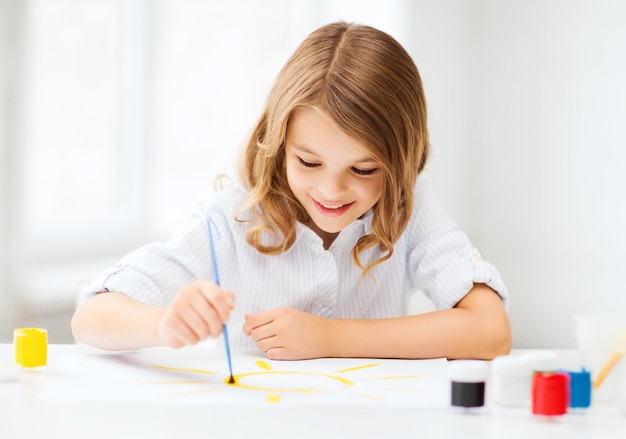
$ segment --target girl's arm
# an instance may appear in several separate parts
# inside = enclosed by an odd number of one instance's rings
[[[285,308],[271,310],[247,316],[244,330],[271,359],[297,359],[321,357],[408,358],[427,358],[446,357],[450,359],[459,358],[490,359],[498,355],[510,353],[511,345],[511,331],[508,317],[500,296],[485,284],[475,284],[471,290],[454,308],[417,315],[390,319],[365,319],[361,320],[345,319],[331,320]]]
[[[98,294],[82,302],[77,308],[72,318],[71,325],[74,338],[78,341],[99,348],[113,350],[135,349],[159,345],[157,328],[160,320],[164,317],[166,309],[142,304],[122,294],[113,292]]]
[[[223,290],[211,281],[199,280],[180,289],[170,306],[166,308],[147,305],[136,301],[123,294],[112,292],[100,293],[82,302],[75,311],[71,324],[74,337],[80,342],[104,349],[115,350],[135,349],[156,346],[180,347],[189,344],[194,344],[210,336],[215,337],[220,336],[222,329],[222,323],[227,321],[234,306],[234,294],[230,291]]]
[[[510,352],[512,340],[510,325],[507,313],[499,295],[485,284],[474,284],[473,288],[454,308],[395,319],[367,320],[343,320],[329,321],[329,349],[335,356],[366,357],[373,356],[395,358],[429,358],[446,357],[450,359],[468,358],[477,359],[490,359]]]

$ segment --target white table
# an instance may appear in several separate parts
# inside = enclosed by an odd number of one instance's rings
[[[280,405],[205,406],[180,402],[166,404],[83,401],[51,402],[40,398],[43,389],[61,379],[71,383],[71,378],[48,373],[40,379],[23,377],[18,381],[0,383],[0,439],[25,438],[197,438],[307,438],[311,437],[344,438],[394,437],[447,438],[626,438],[626,416],[622,415],[616,406],[594,405],[584,413],[566,415],[549,419],[533,416],[529,408],[505,408],[493,405],[489,400],[481,414],[461,413],[451,408],[427,408],[319,407],[296,407]],[[70,355],[89,355],[93,349],[78,345],[49,345],[48,371],[52,371],[55,363]],[[578,367],[576,351],[557,351],[561,367],[572,369]],[[0,344],[0,361],[6,362],[12,359],[12,344]]]

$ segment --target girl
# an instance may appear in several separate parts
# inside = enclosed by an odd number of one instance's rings
[[[223,323],[228,322],[233,346],[255,345],[271,359],[301,359],[321,357],[450,358],[490,358],[510,351],[511,335],[506,308],[507,290],[496,269],[484,260],[435,200],[422,174],[429,152],[426,105],[419,72],[407,52],[390,36],[371,27],[340,22],[324,26],[308,36],[281,70],[245,150],[241,176],[245,190],[231,189],[216,193],[166,244],[155,243],[136,250],[94,282],[71,320],[75,339],[105,349],[132,349],[160,345],[178,347],[221,335]],[[438,311],[406,317],[407,297],[419,288],[434,302]]]

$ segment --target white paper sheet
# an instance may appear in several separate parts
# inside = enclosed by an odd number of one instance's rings
[[[54,363],[49,365],[44,384],[38,396],[41,401],[161,404],[316,406],[334,406],[423,407],[440,408],[449,406],[450,385],[447,376],[447,364],[446,359],[417,360],[365,359],[319,359],[299,361],[272,361],[254,351],[234,351],[232,361],[236,385],[226,384],[230,375],[225,354],[214,347],[196,347],[176,350],[162,348],[114,354],[88,350],[71,351],[59,356]]]

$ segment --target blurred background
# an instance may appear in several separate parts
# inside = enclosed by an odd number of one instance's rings
[[[51,343],[72,343],[69,322],[80,287],[132,249],[155,240],[167,240],[173,229],[213,188],[214,177],[223,172],[236,177],[237,157],[277,72],[303,38],[320,25],[339,19],[373,25],[393,35],[406,47],[420,69],[428,101],[433,153],[427,171],[441,200],[484,256],[499,268],[511,293],[510,311],[516,348],[571,348],[575,346],[573,315],[585,311],[626,310],[626,231],[626,2],[615,0],[334,0],[199,1],[195,0],[0,0],[0,342],[10,342],[15,326],[47,327]],[[429,308],[424,298],[416,296],[414,312]]]

